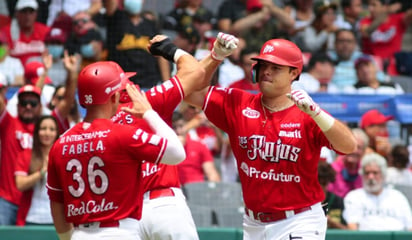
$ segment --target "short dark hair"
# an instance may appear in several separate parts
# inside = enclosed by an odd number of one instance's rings
[[[328,62],[332,64],[333,65],[335,65],[334,61],[328,56],[328,54],[322,51],[317,51],[319,52],[315,52],[311,57],[307,66],[307,70],[312,70],[315,65],[315,64],[319,62],[323,63]]]
[[[396,145],[392,148],[391,153],[391,155],[394,167],[402,169],[407,168],[407,167],[409,163],[409,153],[408,148],[404,145]]]
[[[356,33],[352,30],[344,28],[340,28],[335,32],[335,36],[337,40],[337,36],[341,33],[343,32],[347,32],[351,33],[356,39]]]
[[[240,53],[239,61],[242,63],[243,63],[243,58],[244,56],[252,53],[256,53],[259,54],[260,50],[252,47],[245,47],[247,48],[243,48]]]
[[[320,183],[322,179],[323,180],[324,183],[326,181],[327,183],[334,182],[336,178],[336,172],[333,168],[328,162],[324,161],[319,161],[318,166],[318,179]]]

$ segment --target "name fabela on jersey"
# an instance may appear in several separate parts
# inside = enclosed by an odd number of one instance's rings
[[[104,131],[98,131],[86,133],[75,135],[62,136],[60,139],[60,143],[62,144],[62,155],[71,154],[79,154],[92,152],[99,151],[104,151],[105,148],[103,143],[102,138],[106,138],[110,131],[109,129]],[[100,139],[96,141],[91,141],[95,139]]]

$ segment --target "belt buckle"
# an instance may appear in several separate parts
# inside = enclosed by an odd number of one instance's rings
[[[100,222],[89,222],[91,223],[79,224],[79,228],[98,228],[100,226]]]
[[[256,215],[256,220],[258,220],[262,222],[266,222],[271,221],[271,217],[270,214],[262,212],[258,212]]]

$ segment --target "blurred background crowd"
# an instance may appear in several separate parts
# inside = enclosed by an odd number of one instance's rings
[[[262,44],[271,38],[284,38],[295,42],[304,52],[304,71],[292,87],[305,90],[309,93],[382,95],[407,95],[412,92],[412,1],[404,0],[147,0],[0,0],[0,94],[1,98],[0,111],[1,158],[0,163],[0,207],[5,200],[18,207],[17,223],[52,224],[50,215],[43,217],[48,206],[43,200],[48,151],[58,135],[80,121],[84,113],[76,98],[76,76],[83,67],[92,62],[106,60],[116,61],[126,72],[138,72],[131,80],[145,91],[171,78],[176,71],[175,65],[162,58],[152,56],[147,50],[148,41],[156,34],[164,34],[170,37],[176,46],[192,54],[199,60],[208,54],[218,31],[232,34],[240,39],[238,50],[221,64],[211,84],[259,92],[258,86],[252,82],[251,70],[253,62],[250,58],[257,55]],[[365,112],[359,122],[349,123],[358,141],[358,150],[352,154],[342,156],[325,149],[320,157],[319,180],[325,188],[330,216],[329,228],[351,228],[351,223],[361,220],[353,217],[358,208],[349,209],[344,215],[345,204],[353,208],[352,197],[345,199],[349,192],[368,186],[367,181],[378,182],[382,185],[412,185],[411,146],[410,137],[400,137],[401,127],[395,116],[386,116],[377,110]],[[225,133],[208,122],[201,110],[183,103],[176,111],[173,121],[174,128],[192,153],[178,168],[182,185],[195,182],[237,182],[237,168]],[[381,179],[367,179],[374,175],[365,173],[370,157],[379,163]],[[7,145],[17,136],[23,149],[33,149],[28,152]],[[403,223],[406,229],[412,229],[412,218],[408,215]],[[13,185],[20,193],[13,197],[8,195]],[[21,122],[15,130],[10,128],[9,121]],[[406,126],[406,136],[412,135],[412,127]],[[30,159],[30,165],[24,164],[24,159]],[[397,195],[390,199],[397,201]],[[412,196],[406,197],[412,203]],[[12,117],[5,118],[6,113]]]

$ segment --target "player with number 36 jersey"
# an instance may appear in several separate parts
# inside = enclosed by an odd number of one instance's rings
[[[137,126],[122,125],[111,122],[110,118],[116,111],[119,104],[120,95],[119,91],[123,81],[127,80],[133,74],[124,72],[116,62],[97,62],[85,67],[79,75],[79,101],[87,110],[84,121],[76,125],[61,136],[52,147],[49,156],[47,188],[51,201],[51,207],[54,223],[60,240],[77,239],[139,239],[137,223],[141,216],[142,206],[142,177],[141,172],[142,160],[154,163],[176,164],[184,160],[185,156],[184,149],[174,132],[159,116],[151,107],[145,96],[133,85],[127,85],[126,89],[133,103],[130,107],[126,107],[122,110],[146,121],[153,133],[149,133]]]

